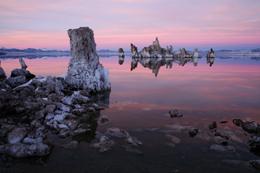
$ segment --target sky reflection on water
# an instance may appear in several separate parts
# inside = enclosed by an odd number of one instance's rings
[[[147,123],[146,117],[141,121],[139,117],[143,117],[148,113],[150,119],[152,116],[159,117],[156,115],[165,115],[169,109],[174,108],[182,110],[186,116],[196,117],[197,116],[209,118],[212,116],[221,118],[225,117],[240,116],[245,116],[260,121],[259,112],[260,114],[260,94],[259,90],[260,86],[260,66],[258,62],[251,64],[247,62],[255,60],[227,60],[217,59],[213,66],[209,67],[206,63],[204,58],[199,60],[199,64],[195,67],[191,62],[182,67],[174,63],[172,69],[168,69],[164,66],[161,67],[157,77],[153,74],[151,70],[139,64],[137,68],[130,72],[131,62],[131,58],[125,58],[125,62],[121,65],[118,64],[118,57],[101,58],[102,64],[109,69],[110,78],[112,85],[112,89],[110,97],[110,108],[104,111],[113,121],[117,125],[122,124],[125,120],[127,126],[131,121],[134,125],[138,121],[134,119],[135,114],[141,124],[156,124],[151,122]],[[53,58],[52,57],[37,59],[25,59],[31,72],[38,75],[47,75],[64,76],[68,65],[69,57],[65,57]],[[2,61],[2,66],[9,75],[13,68],[19,67],[18,59],[8,59]],[[163,118],[154,122],[159,123],[161,119],[163,124],[167,120]]]

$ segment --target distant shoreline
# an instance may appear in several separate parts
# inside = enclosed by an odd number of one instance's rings
[[[70,51],[66,50],[46,50],[30,48],[26,49],[18,49],[12,48],[14,49],[1,48],[0,51],[0,59],[13,58],[13,59],[22,57],[23,58],[32,58],[30,59],[36,58],[49,57],[53,57],[70,56]],[[260,59],[260,48],[256,48],[258,49],[246,50],[216,50],[217,58],[221,58],[242,57]],[[102,49],[97,51],[98,55],[101,57],[119,56],[118,55],[118,51],[106,49]],[[127,56],[131,56],[131,52],[129,51],[125,51],[125,55]],[[207,52],[205,51],[200,51],[201,54],[205,54]]]

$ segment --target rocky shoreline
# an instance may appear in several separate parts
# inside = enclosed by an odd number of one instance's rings
[[[99,62],[99,58],[96,53],[96,49],[93,31],[90,28],[85,27],[71,30],[67,31],[70,37],[72,57],[66,78],[56,77],[37,77],[27,70],[27,66],[24,61],[20,58],[21,69],[14,69],[11,74],[7,79],[4,69],[0,68],[0,140],[0,153],[19,158],[25,157],[40,156],[48,155],[55,140],[51,140],[53,136],[61,138],[71,138],[80,134],[94,136],[97,125],[97,120],[101,109],[108,106],[110,90],[110,84],[107,72]],[[78,142],[74,141],[74,144]]]

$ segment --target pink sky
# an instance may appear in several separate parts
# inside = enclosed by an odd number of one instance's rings
[[[95,32],[95,37],[99,49],[104,48],[116,49],[120,47],[128,48],[131,41],[139,46],[141,46],[151,43],[156,36],[160,39],[162,45],[166,45],[171,44],[175,46],[198,47],[255,47],[260,46],[260,0],[218,0],[214,1],[202,0],[97,0],[93,1],[83,0],[43,0],[9,0],[0,2],[0,47],[9,47],[25,48],[29,47],[55,49],[68,49],[69,45],[66,30],[70,28],[74,28],[82,26],[90,26]]]

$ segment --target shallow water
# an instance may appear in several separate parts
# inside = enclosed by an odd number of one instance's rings
[[[109,117],[109,123],[98,127],[97,131],[102,132],[109,127],[117,127],[128,130],[130,134],[142,141],[143,145],[133,152],[126,152],[124,146],[119,143],[106,153],[100,153],[89,146],[87,142],[81,141],[78,147],[72,150],[67,150],[60,148],[54,148],[51,155],[44,161],[43,165],[27,162],[16,163],[12,168],[4,168],[4,171],[25,172],[29,171],[48,172],[162,172],[256,172],[243,161],[260,158],[249,152],[246,144],[247,138],[242,131],[232,124],[232,118],[239,118],[260,122],[260,91],[260,62],[247,58],[216,59],[211,67],[207,64],[205,58],[199,59],[197,67],[190,63],[180,66],[174,62],[171,70],[162,65],[157,76],[148,68],[143,67],[141,63],[131,72],[131,58],[126,57],[122,65],[118,65],[118,57],[100,58],[102,64],[108,69],[112,87],[109,107],[100,113]],[[25,59],[30,71],[37,75],[47,75],[64,76],[68,65],[69,57],[50,57],[35,59]],[[229,122],[224,124],[218,124],[220,130],[231,132],[238,138],[230,143],[237,149],[231,152],[217,152],[209,149],[210,145],[215,143],[211,140],[212,135],[208,129],[208,125],[213,121],[219,122],[224,120]],[[190,138],[186,130],[177,131],[171,125],[191,126],[200,129],[199,135],[194,138]],[[12,69],[19,66],[18,59],[6,59],[1,62],[3,67],[9,75]],[[170,118],[168,111],[172,109],[177,109],[185,116],[182,118]],[[177,136],[181,141],[173,146],[168,137],[170,135]]]

